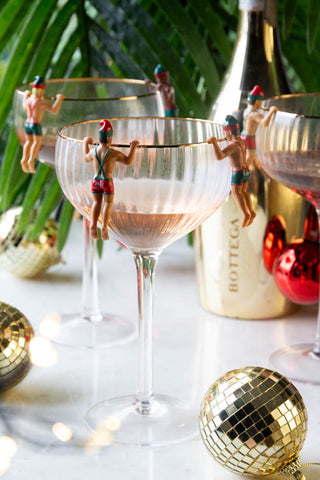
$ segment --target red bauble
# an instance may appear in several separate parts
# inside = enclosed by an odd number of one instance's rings
[[[267,226],[265,232],[263,243],[263,259],[266,270],[270,273],[272,273],[274,263],[277,257],[281,254],[285,247],[286,243],[286,232],[285,225],[283,219],[279,216],[275,216],[269,221]]]
[[[274,262],[273,271],[275,281],[280,291],[290,300],[295,303],[302,304],[311,304],[319,302],[319,243],[308,240],[299,240],[286,246],[284,250]]]

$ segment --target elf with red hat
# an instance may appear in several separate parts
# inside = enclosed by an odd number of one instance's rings
[[[265,117],[260,111],[264,97],[264,93],[260,86],[256,85],[251,91],[248,96],[248,106],[244,112],[243,119],[244,117],[244,129],[240,137],[245,141],[247,149],[246,159],[249,166],[256,160],[256,143],[255,136],[258,125],[268,126],[272,117],[278,110],[275,106],[270,108],[267,115]]]
[[[102,209],[102,217],[101,236],[103,240],[109,240],[108,225],[110,220],[114,196],[114,187],[112,175],[115,163],[118,162],[128,165],[132,165],[135,155],[135,151],[139,144],[137,140],[130,141],[130,149],[127,156],[121,152],[111,148],[113,132],[112,124],[106,119],[100,120],[99,139],[99,145],[90,150],[89,145],[93,144],[92,138],[88,137],[84,137],[84,161],[89,162],[94,161],[94,165],[95,175],[92,181],[91,189],[93,196],[93,203],[91,215],[90,233],[92,238],[98,239],[97,223]]]
[[[154,75],[157,84],[156,87],[150,90],[154,92],[159,91],[161,94],[165,110],[165,117],[177,117],[177,106],[175,102],[175,92],[174,88],[169,81],[169,72],[159,63],[154,70]],[[151,84],[151,82],[148,78],[145,82],[148,84]]]
[[[245,142],[241,139],[239,125],[237,119],[231,115],[227,115],[222,126],[226,136],[225,140],[229,142],[227,146],[222,149],[219,147],[218,142],[224,140],[224,139],[217,140],[215,136],[208,138],[207,143],[212,143],[216,159],[221,160],[226,157],[228,157],[232,168],[231,187],[232,196],[239,207],[243,214],[243,219],[242,228],[251,225],[256,215],[253,209],[250,196],[247,191],[250,172],[246,162],[246,147]]]
[[[45,112],[47,111],[53,114],[57,114],[60,109],[61,103],[65,97],[63,94],[57,94],[55,102],[52,104],[44,99],[45,84],[43,78],[37,75],[32,84],[32,93],[28,90],[25,92],[23,102],[23,108],[27,113],[27,119],[24,125],[25,135],[25,141],[23,149],[23,156],[20,163],[23,171],[27,173],[35,173],[35,167],[34,163],[42,143],[42,130],[41,123]]]

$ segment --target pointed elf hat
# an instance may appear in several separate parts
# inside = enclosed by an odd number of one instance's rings
[[[260,86],[256,84],[249,94],[248,99],[253,100],[263,100],[264,98],[264,93]]]
[[[41,89],[45,89],[45,84],[44,80],[41,76],[37,75],[37,77],[36,75],[32,84],[32,88]]]
[[[224,131],[232,131],[238,129],[239,129],[239,125],[237,119],[231,115],[227,115],[225,118],[225,120],[223,123],[222,127]]]
[[[157,79],[158,78],[167,76],[169,72],[160,64],[158,64],[155,69],[154,71],[154,75]]]
[[[111,123],[106,119],[104,119],[100,121],[100,123],[99,136],[100,138],[111,137],[113,134],[113,129]]]

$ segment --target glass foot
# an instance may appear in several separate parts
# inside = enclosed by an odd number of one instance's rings
[[[313,352],[314,344],[301,344],[299,345],[285,347],[275,352],[271,355],[270,359],[275,369],[290,379],[302,382],[314,384],[320,384],[320,355]]]
[[[146,414],[139,413],[135,396],[130,396],[116,397],[97,404],[89,409],[85,419],[88,426],[99,436],[103,436],[103,432],[112,429],[112,443],[140,446],[160,446],[178,443],[193,439],[199,435],[197,413],[189,404],[177,399],[163,395],[155,396],[151,411]]]
[[[54,334],[41,334],[49,338],[53,343],[64,346],[77,348],[94,349],[105,348],[117,346],[127,343],[135,338],[137,334],[137,328],[134,322],[126,318],[104,314],[94,317],[84,318],[76,314],[63,314],[61,317],[61,322]]]

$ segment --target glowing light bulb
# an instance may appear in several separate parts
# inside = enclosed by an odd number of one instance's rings
[[[11,461],[11,459],[9,456],[5,456],[1,451],[0,454],[0,476],[1,476],[9,469]]]
[[[15,455],[17,450],[17,445],[15,441],[15,440],[8,436],[0,436],[0,451],[2,455],[3,453],[11,457]]]
[[[45,315],[45,316],[40,323],[39,328],[39,333],[43,336],[50,339],[56,337],[59,332],[61,321],[61,316],[56,312],[49,312],[49,313]]]
[[[120,418],[113,416],[109,416],[111,417],[108,417],[104,420],[103,421],[101,425],[101,428],[104,428],[112,432],[117,430],[119,429],[121,425],[121,421]]]
[[[47,367],[51,366],[56,363],[58,356],[57,351],[53,348],[51,343],[48,339],[40,337],[35,337],[31,340],[30,345],[31,361],[34,365],[42,367]]]
[[[6,436],[0,436],[0,476],[1,476],[9,469],[11,462],[11,458],[16,454],[17,448],[16,442],[10,437]]]
[[[52,430],[53,434],[62,442],[67,442],[71,440],[72,438],[72,429],[68,426],[63,423],[59,422],[58,422],[53,425]]]

